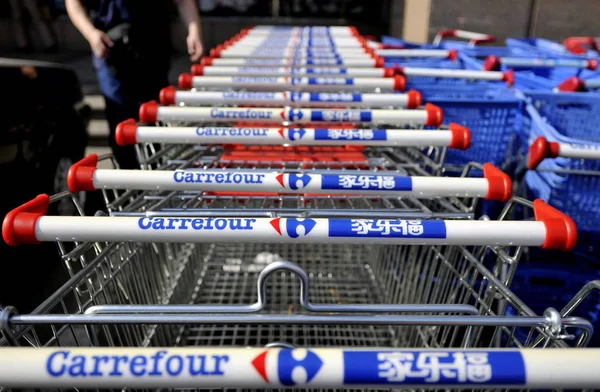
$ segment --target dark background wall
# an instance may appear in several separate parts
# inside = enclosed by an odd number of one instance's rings
[[[569,36],[593,36],[600,35],[598,16],[600,9],[600,1],[596,0],[454,0],[450,1],[442,0],[432,0],[429,29],[430,41],[440,29],[455,28],[492,34],[496,36],[499,42],[503,42],[507,37],[540,37],[560,41]]]

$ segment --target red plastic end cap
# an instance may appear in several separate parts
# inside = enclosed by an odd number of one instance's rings
[[[412,89],[407,92],[407,108],[412,109],[420,107],[422,103],[422,95],[419,91]]]
[[[512,182],[510,177],[491,163],[485,163],[483,166],[484,178],[488,179],[488,192],[485,198],[486,200],[508,201],[512,195]]]
[[[160,104],[166,106],[170,105],[174,105],[176,102],[175,97],[176,99],[176,90],[175,86],[169,86],[164,88],[160,90],[159,96]]]
[[[441,126],[443,119],[443,112],[441,108],[432,104],[428,103],[424,106],[427,113],[427,117],[425,125],[428,126]]]
[[[395,77],[394,75],[394,80],[393,89],[397,91],[404,91],[406,87],[406,79],[404,76],[400,75],[396,75]]]
[[[117,144],[121,146],[134,145],[137,143],[137,129],[138,127],[136,121],[133,119],[129,119],[118,124],[116,128],[115,137]]]
[[[538,199],[533,202],[534,215],[536,220],[543,222],[546,228],[546,237],[541,249],[556,249],[566,251],[572,250],[576,244],[577,240],[577,228],[575,222],[568,216],[562,212],[551,206],[541,199]]]
[[[585,86],[582,80],[575,76],[574,76],[567,79],[561,83],[557,86],[558,91],[569,92],[585,91]]]
[[[508,86],[511,87],[514,85],[514,70],[511,69],[503,73],[503,81],[506,81]]]
[[[451,49],[453,50],[449,50],[448,57],[450,60],[455,61],[457,60],[458,56],[458,51],[455,49]]]
[[[382,57],[376,57],[375,59],[374,57],[375,63],[375,67],[380,68],[384,67],[385,63],[385,59]]]
[[[140,106],[139,113],[139,118],[142,123],[155,123],[158,121],[157,117],[158,107],[158,103],[155,101],[152,101],[144,103]]]
[[[456,123],[449,124],[449,128],[452,134],[452,138],[450,143],[448,147],[461,150],[465,150],[469,148],[471,144],[472,137],[471,132],[468,128],[463,126]]]
[[[501,62],[499,57],[493,55],[489,55],[485,60],[483,64],[483,69],[487,71],[496,71],[500,69]]]
[[[393,68],[384,68],[383,77],[393,77],[396,73],[395,69]]]
[[[209,53],[210,57],[217,58],[219,58],[221,53],[221,48],[220,50],[218,46],[217,48],[215,48],[211,49]]]
[[[194,76],[202,76],[204,72],[204,65],[198,64],[193,64],[191,67],[191,74]]]
[[[529,169],[534,169],[546,158],[554,158],[558,156],[559,152],[559,144],[555,142],[548,142],[544,137],[540,136],[533,142],[529,148],[528,160],[527,164]]]
[[[93,174],[97,167],[98,157],[96,154],[89,154],[88,156],[73,164],[70,168],[67,175],[67,184],[70,191],[74,193],[84,191],[89,191],[96,190],[93,183]]]
[[[11,246],[15,246],[23,244],[36,244],[40,243],[35,236],[35,231],[37,219],[47,213],[50,197],[45,194],[41,194],[32,200],[12,210],[5,216],[2,227],[2,232],[3,238],[7,245]]]
[[[201,65],[209,66],[213,64],[213,58],[209,56],[210,57],[203,57],[200,62]]]
[[[192,88],[193,86],[193,77],[191,74],[187,73],[181,73],[178,79],[179,88],[184,90],[188,90]]]
[[[359,36],[360,35],[357,28],[354,26],[349,26],[349,30],[350,30],[352,35],[357,36]]]
[[[589,59],[587,68],[590,70],[595,71],[598,67],[598,60],[596,59]]]

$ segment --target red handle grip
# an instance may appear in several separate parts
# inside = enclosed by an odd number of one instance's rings
[[[554,158],[558,156],[559,152],[559,144],[555,142],[548,142],[546,138],[540,136],[533,142],[529,148],[528,160],[527,164],[529,169],[534,169],[546,158]]]
[[[569,37],[562,42],[566,50],[574,54],[585,54],[589,48],[598,51],[599,47],[599,44],[594,37]]]

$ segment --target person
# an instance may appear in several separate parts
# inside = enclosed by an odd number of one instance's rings
[[[133,146],[122,147],[117,144],[115,138],[116,127],[121,122],[130,118],[137,118],[139,107],[144,101],[157,100],[160,90],[168,85],[168,75],[172,51],[171,40],[171,7],[175,2],[181,18],[187,26],[186,46],[192,62],[196,62],[201,58],[203,50],[199,12],[194,0],[66,0],[65,4],[68,15],[74,25],[89,43],[93,53],[93,62],[101,92],[104,97],[106,105],[106,116],[110,130],[110,145],[119,167],[123,169],[135,169],[139,167]]]

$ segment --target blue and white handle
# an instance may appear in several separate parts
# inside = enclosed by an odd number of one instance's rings
[[[352,78],[342,76],[336,77],[295,77],[257,76],[253,77],[237,76],[194,76],[184,73],[179,76],[179,87],[185,90],[193,88],[219,88],[279,91],[334,91],[347,90],[360,91],[380,89],[390,91],[403,91],[406,86],[405,78],[399,74],[394,77]]]
[[[291,66],[298,67],[323,66],[332,67],[338,66],[349,67],[370,67],[383,66],[383,62],[371,57],[367,58],[329,59],[306,59],[287,58],[283,59],[279,58],[214,58],[208,57],[202,59],[202,65],[227,66],[242,66],[287,67]]]
[[[225,105],[279,106],[308,107],[349,107],[364,106],[372,108],[394,107],[414,109],[420,107],[422,102],[422,95],[417,91],[411,90],[406,93],[385,93],[317,92],[312,93],[304,92],[276,92],[254,91],[195,91],[181,90],[177,91],[175,87],[171,86],[160,91],[160,104],[167,105],[202,106]]]
[[[275,67],[253,66],[243,66],[239,67],[229,66],[214,66],[192,65],[192,74],[195,76],[248,76],[295,77],[313,77],[317,76],[334,77],[345,77],[349,78],[360,77],[371,77],[375,78],[390,77],[395,76],[395,70],[391,68],[365,68],[323,67]]]
[[[80,216],[45,216],[50,199],[48,195],[42,195],[8,213],[3,221],[3,238],[8,245],[13,245],[60,241],[75,242],[127,242],[226,243],[255,242],[298,243],[379,244],[493,246],[538,246],[548,249],[570,250],[575,246],[577,231],[574,221],[541,200],[534,201],[535,221],[489,221],[373,219],[329,218],[257,218],[203,217],[170,217],[146,216],[142,217]]]
[[[91,155],[70,167],[67,183],[71,192],[89,191],[100,189],[124,189],[215,192],[269,193],[292,194],[332,194],[402,196],[411,196],[419,198],[454,197],[484,198],[490,200],[508,201],[512,194],[512,183],[509,176],[490,164],[484,165],[484,177],[480,178],[419,176],[405,176],[389,174],[366,173],[359,171],[348,171],[343,174],[331,174],[297,173],[257,170],[213,170],[197,169],[148,171],[103,169],[96,168],[97,156]]]
[[[438,107],[428,103],[424,109],[405,109],[391,110],[375,109],[371,110],[355,109],[319,109],[291,108],[282,107],[276,108],[249,108],[229,107],[225,108],[211,107],[192,107],[160,106],[153,101],[140,105],[140,121],[145,123],[168,122],[231,122],[242,121],[280,124],[284,122],[298,124],[319,122],[332,123],[340,122],[347,123],[388,124],[415,124],[433,126],[440,126],[443,119],[443,111]]]
[[[471,134],[468,128],[452,123],[447,130],[376,129],[276,128],[240,127],[177,127],[147,126],[137,125],[136,121],[131,119],[119,124],[116,130],[116,140],[119,145],[133,145],[139,143],[198,144],[228,144],[261,145],[320,146],[339,146],[356,145],[360,146],[421,147],[447,147],[464,150],[470,146]]]
[[[600,349],[385,349],[381,348],[355,349],[332,348],[294,349],[166,347],[146,348],[65,348],[3,348],[0,352],[0,380],[6,388],[208,388],[243,388],[262,389],[285,388],[319,389],[398,388],[539,389],[592,389],[600,385],[600,374],[597,370],[597,364],[600,359]]]

